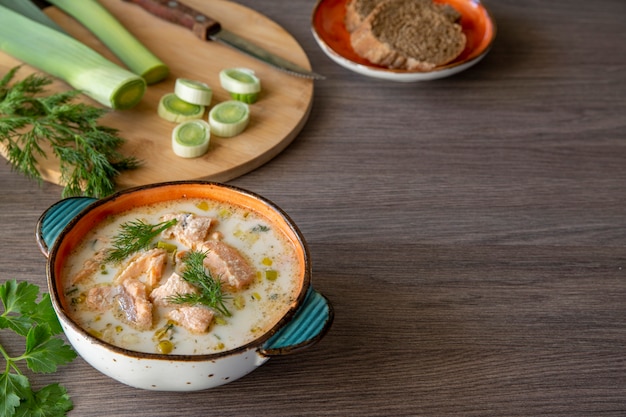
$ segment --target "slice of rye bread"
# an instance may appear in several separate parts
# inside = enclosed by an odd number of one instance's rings
[[[357,54],[373,63],[390,68],[424,71],[429,71],[436,67],[450,62],[460,55],[466,44],[466,37],[457,21],[460,19],[460,14],[452,6],[434,3],[430,0],[383,0],[350,35],[351,44]]]
[[[346,7],[345,26],[348,32],[351,32],[357,29],[360,25],[374,9],[379,4],[385,0],[348,0]]]
[[[384,2],[386,0],[347,0],[346,7],[345,26],[348,32],[354,31],[380,3]],[[452,21],[458,21],[462,16],[451,6],[441,4],[443,5],[439,5],[441,12],[449,16]],[[432,3],[432,0],[416,0],[420,2]]]

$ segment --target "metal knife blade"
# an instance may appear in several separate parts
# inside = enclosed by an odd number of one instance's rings
[[[301,67],[294,63],[269,52],[249,41],[233,33],[222,28],[218,21],[176,0],[122,0],[137,4],[152,14],[170,22],[177,24],[189,29],[201,39],[216,41],[234,48],[278,69],[293,75],[313,79],[324,79],[325,77]]]

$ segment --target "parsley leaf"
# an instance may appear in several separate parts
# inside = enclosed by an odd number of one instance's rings
[[[49,293],[43,293],[41,299],[41,300],[29,314],[30,318],[38,323],[47,325],[53,335],[62,333],[62,328],[54,311]]]
[[[6,395],[0,395],[0,415],[5,416],[15,416],[15,411],[20,405],[22,398],[26,398],[31,391],[29,382],[27,377],[22,375],[6,372],[0,376],[0,390]]]
[[[15,417],[61,417],[66,416],[67,411],[72,409],[73,405],[65,389],[61,386],[57,384],[51,384],[35,392],[25,401],[21,405],[16,411]]]
[[[4,307],[5,311],[0,317],[0,328],[10,328],[17,333],[23,336],[27,334],[29,328],[34,324],[33,320],[27,315],[36,308],[36,301],[39,290],[37,286],[24,282],[18,283],[14,281],[7,281],[4,285],[0,286],[0,299]]]
[[[63,365],[69,363],[75,358],[76,354],[69,346],[64,344],[63,340],[57,338],[53,338],[50,329],[45,326],[34,326],[28,333],[26,341],[26,352],[20,357],[26,360],[28,366],[32,371],[42,373],[49,373],[56,372],[58,365]]]
[[[39,287],[33,284],[9,280],[0,286],[0,300],[4,310],[0,315],[0,329],[9,329],[25,338],[25,350],[20,356],[12,356],[0,342],[0,354],[6,362],[6,366],[0,378],[0,415],[8,417],[39,416],[61,417],[74,407],[65,389],[57,384],[50,384],[35,392],[31,386],[29,379],[22,372],[19,365],[24,362],[29,369],[35,373],[49,373],[56,372],[59,366],[67,364],[76,357],[76,353],[58,335],[62,330],[53,309],[49,294],[43,293],[38,303]]]
[[[31,310],[35,307],[39,289],[37,286],[24,282],[18,283],[14,281],[9,281],[0,288],[0,298],[4,304],[6,313],[14,312],[17,313],[27,312]]]

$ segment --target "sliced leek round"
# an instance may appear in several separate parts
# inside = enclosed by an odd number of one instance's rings
[[[161,97],[158,107],[158,115],[164,119],[172,122],[179,123],[189,120],[198,119],[202,117],[205,110],[205,106],[189,103],[181,99],[174,93],[168,93]]]
[[[249,106],[245,103],[235,100],[225,101],[214,106],[209,113],[209,123],[211,127],[211,133],[217,136],[224,137],[231,137],[240,134],[248,126],[250,114]]]
[[[175,94],[181,99],[189,103],[205,106],[209,106],[212,99],[212,89],[205,83],[193,80],[182,78],[177,78],[175,85]]]
[[[261,86],[260,79],[254,75],[254,71],[244,68],[232,68],[228,69],[225,69],[220,72],[220,83],[223,88],[228,91],[231,97],[236,100],[251,104],[257,101],[261,90]]]
[[[184,158],[195,158],[203,155],[208,151],[210,139],[211,127],[206,121],[198,119],[186,121],[177,125],[173,130],[172,135],[172,148],[175,154]]]

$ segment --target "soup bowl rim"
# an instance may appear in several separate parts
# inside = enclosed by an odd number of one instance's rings
[[[291,321],[311,290],[311,259],[308,246],[300,230],[288,214],[272,201],[254,192],[235,186],[212,181],[192,180],[194,181],[172,181],[145,185],[122,190],[101,199],[96,199],[68,221],[61,231],[48,252],[45,241],[41,237],[41,215],[37,229],[38,239],[41,251],[48,257],[46,268],[47,282],[51,300],[55,311],[60,320],[88,341],[117,354],[138,359],[146,359],[171,362],[188,362],[193,363],[213,361],[250,350],[257,350],[282,328]],[[295,300],[289,308],[273,326],[259,336],[244,344],[230,349],[213,353],[193,354],[164,354],[138,351],[121,347],[105,341],[91,334],[72,318],[61,301],[63,297],[58,284],[61,278],[56,275],[55,268],[56,262],[64,262],[60,259],[59,248],[64,244],[64,240],[85,217],[94,210],[102,210],[121,197],[137,193],[148,192],[156,188],[194,186],[207,186],[207,189],[217,188],[244,196],[251,201],[256,201],[277,214],[282,221],[284,227],[288,227],[297,240],[294,244],[298,244],[302,249],[304,261],[303,268],[299,275],[302,280],[302,284]]]

